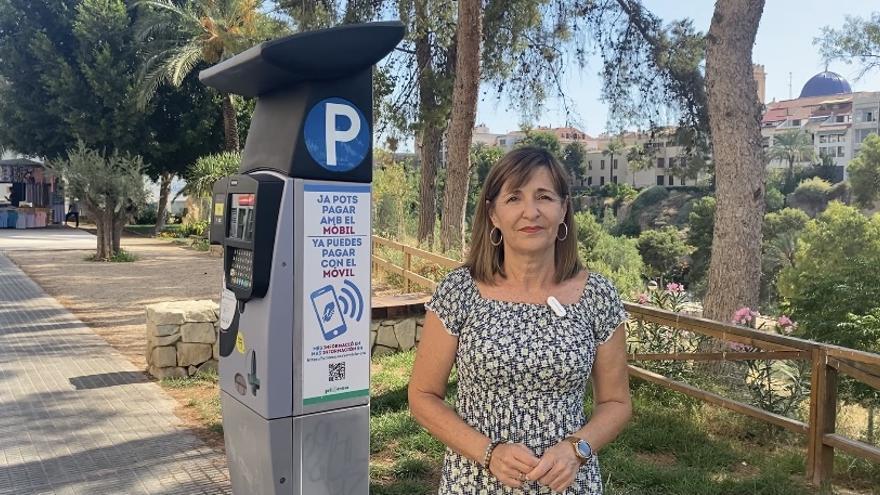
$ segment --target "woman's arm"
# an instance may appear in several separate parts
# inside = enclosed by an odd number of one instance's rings
[[[625,323],[621,323],[607,342],[598,346],[592,374],[594,407],[589,423],[573,434],[587,441],[595,452],[614,440],[630,420],[632,413],[632,406],[629,388],[625,334]]]
[[[436,438],[456,452],[482,465],[486,449],[494,440],[479,432],[463,421],[445,401],[448,380],[454,362],[459,339],[446,332],[441,321],[433,311],[427,311],[421,339],[418,348],[408,391],[410,411],[417,422]],[[492,455],[491,473],[510,486],[520,487],[520,474],[530,471],[539,461],[528,448],[519,444],[503,444],[496,447]]]

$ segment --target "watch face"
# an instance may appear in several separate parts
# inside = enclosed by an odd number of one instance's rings
[[[592,454],[592,449],[586,441],[580,440],[582,441],[577,442],[577,450],[581,457],[585,458],[589,458]]]

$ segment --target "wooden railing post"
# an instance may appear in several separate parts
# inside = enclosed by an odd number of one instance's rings
[[[810,482],[815,485],[821,487],[830,484],[833,472],[834,448],[824,442],[824,435],[835,432],[836,426],[837,398],[837,370],[827,364],[827,356],[824,349],[817,348],[812,351],[812,367],[807,468],[807,475]]]
[[[411,289],[410,282],[408,275],[411,270],[412,266],[412,254],[404,248],[404,289],[405,293],[409,293]]]

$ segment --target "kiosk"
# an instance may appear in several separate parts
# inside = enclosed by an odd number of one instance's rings
[[[369,362],[372,141],[372,67],[401,41],[405,30],[400,22],[379,22],[309,32],[261,44],[200,73],[200,81],[220,91],[258,98],[238,174],[221,180],[214,186],[210,242],[224,245],[224,275],[220,316],[220,378],[225,444],[234,494],[365,495],[369,492]]]

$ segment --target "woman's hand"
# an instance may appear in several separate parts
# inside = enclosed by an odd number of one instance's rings
[[[529,448],[522,444],[503,443],[496,446],[492,453],[488,468],[490,472],[494,476],[505,485],[514,488],[521,488],[525,474],[531,471],[539,464],[539,460]]]
[[[541,484],[549,487],[555,492],[562,492],[572,484],[581,465],[580,460],[575,453],[572,445],[567,441],[563,441],[546,450],[538,465],[526,475],[528,480],[536,480]]]

